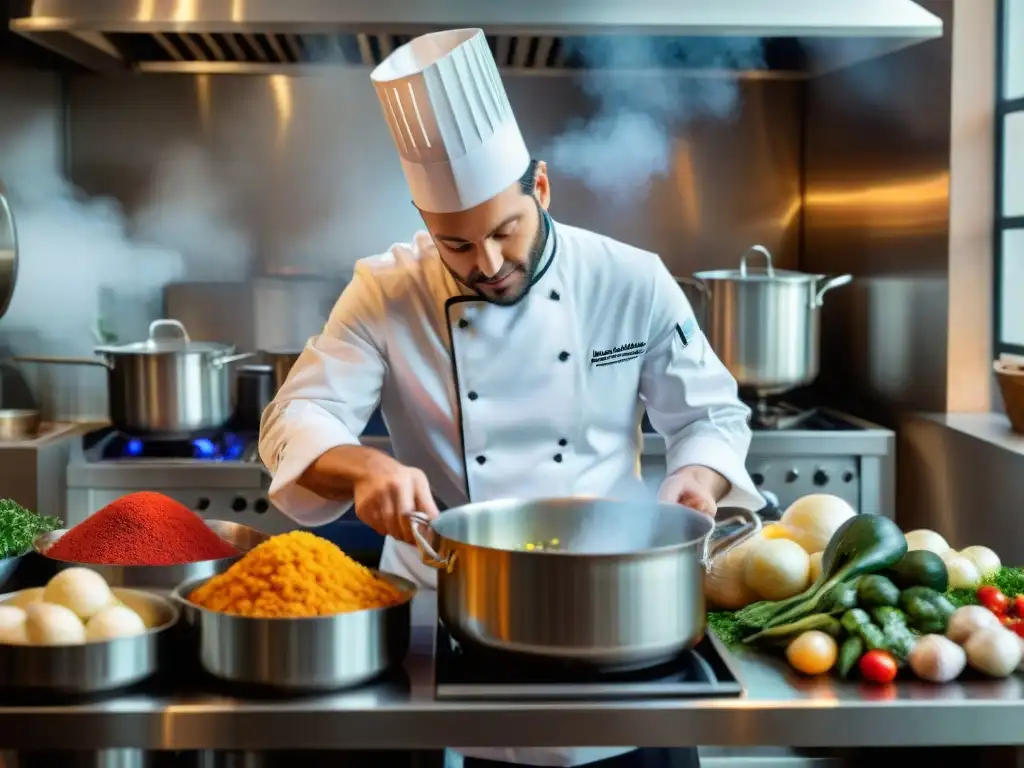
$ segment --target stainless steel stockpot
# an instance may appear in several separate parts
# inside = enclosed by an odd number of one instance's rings
[[[699,512],[679,505],[629,502],[590,498],[504,500],[472,504],[448,510],[432,521],[421,513],[410,513],[413,534],[426,562],[438,569],[438,615],[456,640],[490,649],[579,662],[603,668],[640,667],[664,661],[695,645],[702,638],[707,621],[702,579],[714,559],[761,529],[760,518],[745,510],[722,524],[742,523],[741,528],[714,541],[715,521]],[[524,550],[525,544],[558,540],[556,549]]]
[[[819,373],[820,355],[819,311],[826,291],[852,282],[851,274],[831,277],[773,268],[771,253],[764,246],[754,245],[741,257],[739,269],[698,272],[692,278],[676,277],[677,282],[692,286],[700,292],[704,305],[703,327],[712,348],[736,379],[741,388],[754,391],[760,396],[778,394],[813,382]],[[748,267],[748,259],[753,253],[764,257],[765,267]]]
[[[377,573],[404,593],[404,601],[388,607],[304,618],[255,618],[213,611],[190,602],[189,595],[209,579],[198,579],[179,585],[171,595],[182,609],[184,622],[198,645],[200,663],[207,672],[225,681],[288,691],[305,692],[333,690],[362,684],[403,663],[409,649],[411,628],[411,603],[418,591],[412,582],[392,574]]]
[[[254,353],[236,354],[233,346],[212,342],[196,342],[191,340],[184,326],[176,320],[160,319],[151,323],[147,340],[130,344],[100,346],[95,351],[97,356],[84,358],[29,356],[18,356],[12,359],[21,362],[102,366],[108,369],[108,399],[110,420],[115,427],[130,434],[187,434],[222,428],[232,415],[230,363],[252,357]],[[172,336],[157,336],[159,329],[172,329]]]

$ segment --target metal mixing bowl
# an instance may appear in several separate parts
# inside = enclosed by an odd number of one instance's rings
[[[352,687],[366,682],[403,663],[409,649],[411,617],[410,606],[418,588],[412,582],[394,575],[374,571],[376,575],[389,581],[404,593],[405,599],[399,604],[385,608],[306,618],[253,618],[212,611],[192,603],[187,597],[208,579],[198,579],[180,585],[172,594],[181,607],[185,623],[196,633],[201,665],[207,672],[226,681],[290,691],[321,691]]]
[[[0,588],[2,588],[14,573],[25,555],[16,556],[0,559]]]
[[[270,535],[239,523],[217,520],[206,520],[206,524],[221,538],[239,550],[239,556],[168,566],[126,566],[70,562],[49,557],[47,551],[67,530],[63,529],[39,536],[34,542],[35,551],[54,564],[60,570],[71,567],[85,567],[99,573],[111,587],[120,587],[155,590],[169,592],[184,581],[210,577],[226,570],[246,553],[268,539]]]
[[[142,635],[79,645],[45,646],[0,645],[0,688],[25,691],[79,694],[103,692],[131,686],[153,675],[158,669],[158,648],[163,635],[177,623],[180,615],[177,606],[167,599],[144,591],[115,588],[113,593],[123,604],[140,614],[150,629]],[[35,588],[0,596],[0,604],[24,607],[41,599],[43,588]]]

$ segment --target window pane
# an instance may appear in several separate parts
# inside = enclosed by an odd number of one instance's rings
[[[1005,37],[1005,97],[1010,98],[1024,97],[1024,0],[1006,0]]]
[[[1000,343],[1024,345],[1024,229],[1006,230],[1002,233],[1001,285],[1001,293]]]
[[[1014,112],[1005,116],[1005,131],[1002,174],[1003,196],[1003,216],[1024,216],[1024,112]]]

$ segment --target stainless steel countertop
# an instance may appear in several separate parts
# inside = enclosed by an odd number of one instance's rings
[[[815,746],[1024,745],[1024,678],[935,686],[915,683],[883,688],[797,677],[782,662],[740,653],[735,666],[748,691],[743,698],[575,703],[461,703],[434,700],[429,596],[414,612],[413,646],[401,678],[347,693],[287,700],[245,698],[201,692],[162,696],[131,694],[91,704],[34,706],[0,705],[0,749],[98,749],[102,748],[267,750],[272,749],[426,749],[456,746],[638,745],[643,746]]]

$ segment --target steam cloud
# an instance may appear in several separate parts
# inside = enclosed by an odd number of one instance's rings
[[[162,285],[182,276],[183,258],[173,250],[136,241],[128,233],[127,220],[116,201],[84,198],[64,179],[53,159],[53,132],[44,121],[31,121],[15,134],[0,137],[0,172],[15,219],[20,252],[18,281],[8,312],[3,319],[5,338],[18,354],[37,354],[72,348],[86,354],[96,342],[95,330],[101,317],[107,330],[120,337],[139,338],[150,318],[159,315]]]
[[[642,192],[653,177],[667,173],[672,162],[673,138],[680,128],[694,121],[707,118],[732,120],[739,106],[739,87],[735,78],[721,73],[725,70],[747,70],[764,68],[763,46],[760,40],[702,38],[680,41],[670,38],[643,38],[611,37],[579,40],[569,56],[578,57],[587,68],[581,78],[581,87],[596,103],[596,112],[590,119],[575,121],[566,132],[555,139],[543,154],[559,172],[578,178],[594,191],[611,196],[617,202],[625,202]],[[688,73],[674,72],[665,65],[672,61],[682,61]]]

